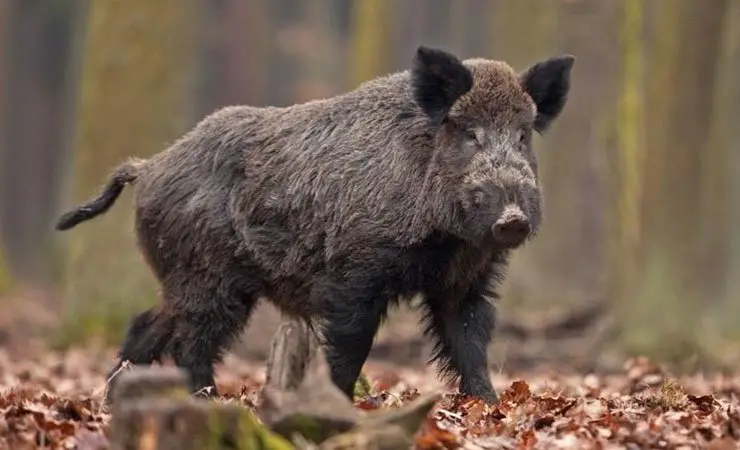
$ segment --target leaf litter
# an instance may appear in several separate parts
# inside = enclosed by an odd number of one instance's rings
[[[627,360],[623,372],[614,374],[557,374],[535,371],[510,376],[496,373],[493,378],[500,395],[500,404],[493,405],[456,393],[453,385],[431,412],[415,437],[416,449],[521,449],[560,448],[577,449],[706,448],[719,450],[739,448],[740,443],[740,374],[699,374],[677,378],[644,358]],[[21,361],[13,360],[0,351],[0,448],[17,449],[48,448],[97,450],[109,448],[108,433],[109,414],[101,404],[105,390],[105,375],[112,362],[112,354],[74,348],[64,353],[49,353]],[[362,410],[393,409],[414,399],[436,382],[434,370],[394,369],[375,367],[369,362],[367,372],[374,384],[371,394],[354,402]],[[247,408],[257,408],[264,375],[262,366],[228,358],[218,372],[218,386],[224,401],[235,402]]]

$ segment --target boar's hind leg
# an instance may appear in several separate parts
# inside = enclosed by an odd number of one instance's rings
[[[432,359],[439,363],[441,374],[449,379],[458,379],[461,393],[478,397],[490,403],[496,403],[498,399],[489,377],[487,352],[494,326],[494,307],[484,296],[480,290],[473,289],[462,301],[449,301],[452,299],[427,299],[426,303],[427,313],[425,317],[427,327],[425,331],[436,339],[436,343]]]
[[[321,306],[319,313],[324,322],[322,338],[331,372],[332,382],[352,400],[354,387],[370,351],[375,335],[386,312],[389,296],[384,291],[384,282],[370,281],[358,271],[352,273],[340,283],[329,281],[317,285],[312,293]]]
[[[107,375],[108,385],[106,401],[110,402],[116,378],[124,362],[136,365],[150,364],[155,361],[160,361],[172,330],[170,321],[163,315],[154,309],[150,309],[136,316],[131,320],[126,337],[119,352],[119,360],[115,367]]]
[[[168,347],[169,352],[177,365],[187,371],[190,377],[191,389],[195,394],[205,396],[217,396],[218,392],[215,385],[213,365],[221,361],[223,354],[245,326],[257,297],[228,296],[203,299],[177,299],[181,302],[176,308],[175,328]]]

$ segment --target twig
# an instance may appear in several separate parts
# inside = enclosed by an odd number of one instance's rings
[[[206,386],[193,393],[193,396],[199,396],[205,394],[207,394],[204,396],[208,397],[210,395],[211,391],[214,387],[215,386]]]
[[[105,399],[107,396],[110,383],[116,376],[124,370],[126,370],[130,368],[132,364],[129,360],[125,360],[121,362],[120,367],[113,373],[110,376],[106,381],[105,386],[103,389],[102,398],[98,410],[98,414],[102,414],[102,411],[105,405]]]
[[[439,409],[436,411],[449,418],[451,418],[459,420],[463,420],[462,416],[456,413],[454,413],[448,410],[443,409]]]

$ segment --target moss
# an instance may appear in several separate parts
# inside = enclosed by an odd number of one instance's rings
[[[200,447],[206,450],[228,448],[242,450],[291,450],[295,448],[289,441],[267,429],[250,410],[238,411],[238,422],[234,431],[225,423],[233,419],[230,415],[235,412],[230,408],[213,408],[208,419],[210,431],[205,443]]]
[[[295,448],[289,441],[266,428],[257,418],[252,412],[248,410],[242,415],[242,419],[240,423],[240,438],[239,443],[241,448],[245,449],[256,448],[255,444],[259,445],[261,449],[270,450],[276,450],[291,449]]]
[[[362,398],[366,397],[371,394],[372,389],[372,385],[368,376],[363,372],[362,372],[359,377],[355,385],[354,392],[354,398]]]
[[[286,422],[281,425],[281,428],[287,429],[298,434],[311,441],[316,442],[320,442],[326,439],[334,433],[330,430],[327,430],[319,424],[315,418],[304,414],[297,414],[292,416],[290,422]]]

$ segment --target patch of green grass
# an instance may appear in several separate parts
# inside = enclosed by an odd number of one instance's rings
[[[362,399],[370,395],[372,391],[372,385],[369,378],[365,372],[361,372],[359,377],[355,385],[354,392],[354,397]]]
[[[635,291],[635,297],[624,304],[621,311],[622,331],[619,345],[624,352],[631,356],[644,356],[680,372],[690,372],[700,368],[724,368],[726,361],[705,327],[701,326],[702,309],[700,300],[685,290],[674,272],[675,266],[667,257],[655,251],[647,262],[646,268]]]
[[[107,347],[119,345],[125,336],[131,317],[147,308],[143,305],[121,305],[115,304],[84,308],[77,307],[65,313],[55,334],[51,339],[50,345],[57,350],[63,350],[72,346],[87,344],[93,342]]]

